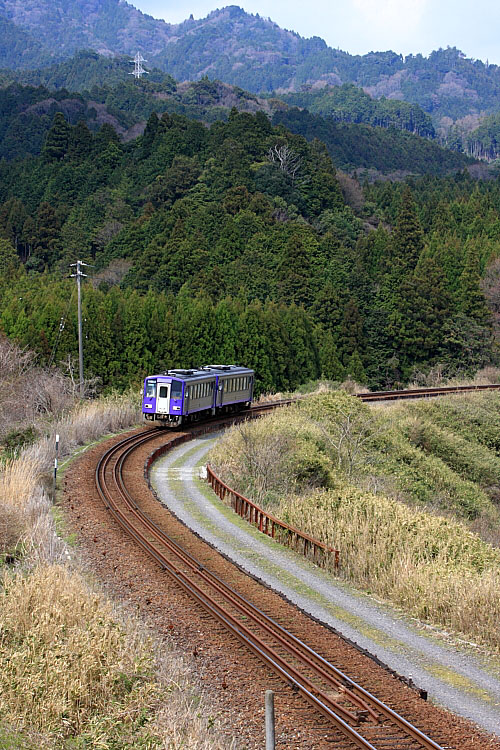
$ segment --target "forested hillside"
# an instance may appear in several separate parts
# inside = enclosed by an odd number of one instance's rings
[[[351,84],[344,84],[340,86],[328,86],[324,88],[308,90],[290,94],[282,94],[281,98],[290,105],[306,109],[313,114],[323,115],[337,122],[361,123],[388,128],[393,127],[403,129],[418,135],[431,138],[435,138],[435,132],[431,117],[418,106],[396,99],[374,99],[361,89]]]
[[[491,316],[480,284],[486,272],[490,310],[496,313],[498,280],[494,270],[500,242],[500,182],[476,182],[464,172],[448,178],[424,178],[410,185],[378,184],[363,189],[355,180],[339,177],[325,146],[273,125],[261,111],[253,115],[232,110],[228,120],[207,126],[178,114],[151,115],[142,136],[124,145],[108,123],[94,135],[82,121],[71,126],[61,114],[56,114],[39,156],[0,164],[0,265],[3,276],[0,294],[0,327],[8,335],[36,349],[46,363],[65,361],[76,351],[74,282],[67,280],[69,265],[78,257],[94,265],[84,291],[87,366],[107,386],[135,383],[145,371],[176,365],[189,366],[212,359],[240,361],[257,368],[260,389],[287,389],[312,378],[342,379],[348,374],[377,388],[402,382],[440,362],[451,371],[476,369],[495,358]]]
[[[289,129],[310,139],[317,138],[325,142],[331,156],[338,167],[348,171],[359,168],[371,169],[384,174],[399,172],[418,174],[446,174],[473,162],[462,155],[442,148],[429,140],[406,133],[402,120],[389,129],[357,125],[343,125],[288,105],[275,98],[261,98],[233,86],[204,78],[199,81],[178,83],[169,75],[156,70],[146,79],[138,81],[131,79],[129,58],[120,58],[110,61],[91,52],[82,52],[70,61],[39,72],[19,75],[19,79],[30,81],[32,85],[9,83],[12,77],[4,73],[4,86],[0,88],[0,158],[10,159],[39,154],[55,113],[61,111],[71,125],[83,120],[93,132],[105,123],[112,125],[122,139],[128,140],[141,134],[151,113],[178,113],[207,123],[227,119],[233,107],[243,112],[264,112]],[[71,92],[62,84],[72,80],[79,89],[77,93]],[[48,82],[56,88],[47,88]]]
[[[463,154],[445,148],[432,141],[395,128],[372,127],[368,125],[342,123],[294,107],[288,110],[279,109],[273,115],[273,124],[282,125],[293,132],[304,136],[309,140],[318,139],[324,142],[334,162],[339,168],[349,171],[358,169],[378,172],[384,174],[399,172],[417,174],[445,175],[451,172],[462,169],[474,161]]]

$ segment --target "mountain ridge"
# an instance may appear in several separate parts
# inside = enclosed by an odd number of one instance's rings
[[[500,112],[500,67],[468,58],[456,48],[439,49],[426,57],[419,54],[405,57],[392,51],[355,55],[330,47],[319,37],[303,38],[297,32],[283,29],[267,18],[247,13],[237,5],[231,5],[213,11],[201,20],[190,18],[178,24],[170,24],[143,13],[123,0],[0,0],[0,67],[14,69],[37,68],[67,58],[82,48],[91,48],[109,57],[116,55],[133,55],[139,49],[147,59],[149,68],[157,67],[179,81],[197,81],[207,76],[252,92],[282,95],[288,92],[317,91],[329,86],[354,84],[375,99],[401,100],[420,107],[432,117],[433,128],[444,143],[457,123],[459,132],[469,132],[487,116]]]

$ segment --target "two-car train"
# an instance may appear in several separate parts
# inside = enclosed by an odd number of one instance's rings
[[[158,375],[149,376],[145,379],[142,406],[142,412],[145,420],[156,422],[173,427],[213,415],[233,412],[250,406],[253,397],[254,383],[254,370],[234,365],[208,365],[195,369],[172,369]]]

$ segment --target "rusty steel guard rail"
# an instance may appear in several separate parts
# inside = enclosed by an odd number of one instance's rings
[[[236,513],[253,525],[257,527],[259,531],[288,546],[292,547],[307,557],[311,557],[316,563],[321,555],[324,559],[327,555],[334,554],[334,568],[339,569],[340,554],[339,550],[331,547],[313,538],[294,527],[282,521],[265,510],[224,483],[214,472],[211,467],[207,464],[207,480],[218,497],[224,502],[226,495],[230,497],[231,506]]]

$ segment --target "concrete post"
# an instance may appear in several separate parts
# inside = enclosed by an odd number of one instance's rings
[[[275,750],[275,723],[274,700],[274,692],[268,689],[265,694],[265,721],[266,743],[266,750]]]

